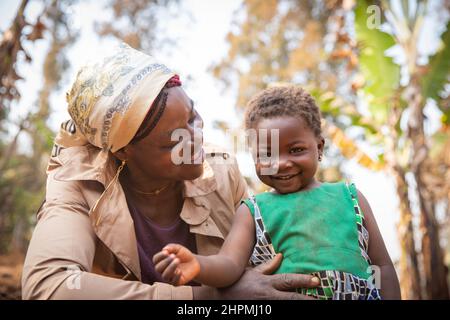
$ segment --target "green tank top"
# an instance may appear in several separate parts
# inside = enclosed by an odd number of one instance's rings
[[[265,230],[270,237],[276,253],[283,253],[283,259],[281,265],[275,273],[301,273],[306,274],[326,270],[335,270],[350,273],[364,279],[370,278],[369,264],[362,255],[358,241],[357,215],[355,210],[351,192],[356,196],[356,190],[353,185],[347,186],[345,182],[337,183],[323,183],[318,187],[310,190],[287,194],[279,194],[268,192],[256,195],[256,202],[259,208]],[[243,202],[248,206],[253,216],[255,215],[253,203],[248,199]]]

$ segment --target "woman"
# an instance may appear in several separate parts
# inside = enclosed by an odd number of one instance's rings
[[[163,65],[157,63],[150,57],[123,44],[114,55],[96,64],[82,68],[67,98],[71,120],[62,125],[49,163],[46,198],[38,213],[38,221],[28,251],[23,272],[22,286],[24,299],[160,299],[255,298],[302,299],[301,295],[291,291],[298,287],[311,287],[317,284],[309,275],[267,275],[275,270],[280,262],[280,256],[260,270],[248,270],[238,282],[231,287],[219,290],[191,283],[187,286],[175,287],[163,282],[155,272],[151,258],[167,242],[177,242],[204,256],[218,252],[231,225],[235,209],[246,195],[246,185],[234,160],[228,165],[214,164],[213,156],[229,157],[226,153],[215,150],[211,152],[200,147],[202,122],[191,101],[182,89],[178,76]],[[173,142],[171,136],[175,130],[182,130],[200,138]],[[182,157],[185,162],[175,164],[173,155]]]

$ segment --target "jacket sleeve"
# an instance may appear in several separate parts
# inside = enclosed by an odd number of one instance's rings
[[[150,285],[135,281],[130,281],[112,278],[91,273],[95,251],[95,245],[97,240],[88,215],[89,210],[85,202],[78,181],[58,181],[53,178],[53,172],[48,176],[46,200],[38,214],[38,221],[31,240],[24,265],[22,277],[22,298],[27,299],[192,299],[192,288],[187,286],[177,287],[162,283],[157,283]]]

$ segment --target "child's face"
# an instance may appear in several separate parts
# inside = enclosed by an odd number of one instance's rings
[[[275,189],[280,193],[290,193],[313,187],[316,181],[314,177],[318,166],[318,157],[322,154],[324,145],[324,139],[316,136],[303,119],[290,116],[283,116],[274,118],[263,119],[257,123],[256,130],[263,129],[267,129],[267,145],[258,140],[258,158],[256,164],[256,168],[257,174],[261,181]],[[276,146],[276,142],[272,144],[270,130],[279,130],[279,149],[278,172],[274,174],[264,175],[261,169],[270,165],[274,166],[277,163],[264,163],[260,158],[267,150],[267,155],[273,155],[276,151],[270,149]]]

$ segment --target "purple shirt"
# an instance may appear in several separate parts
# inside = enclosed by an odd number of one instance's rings
[[[186,224],[179,216],[172,225],[163,227],[156,224],[148,218],[138,212],[135,207],[127,203],[133,220],[137,241],[141,272],[141,280],[143,283],[152,284],[155,282],[165,282],[160,274],[155,270],[153,262],[153,255],[160,251],[163,247],[169,243],[177,243],[187,247],[192,253],[197,253],[195,238],[194,234],[190,233],[188,224]],[[187,285],[199,285],[195,282],[191,282]]]

